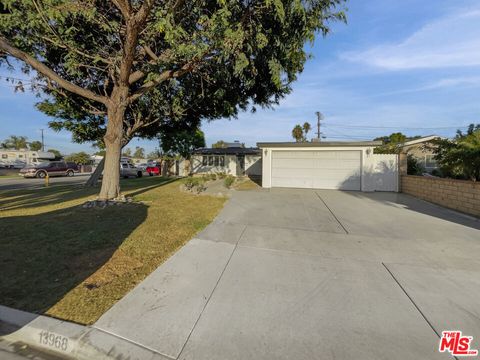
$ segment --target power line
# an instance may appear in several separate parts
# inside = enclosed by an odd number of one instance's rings
[[[451,129],[455,129],[466,128],[470,125],[455,126],[445,127],[413,127],[391,126],[380,126],[358,125],[350,125],[338,124],[334,124],[328,123],[330,124],[324,124],[324,126],[331,127],[329,126],[336,127],[346,128],[361,129],[393,129],[416,130],[432,130]]]

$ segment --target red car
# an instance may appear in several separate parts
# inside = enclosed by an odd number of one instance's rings
[[[148,176],[161,175],[161,165],[158,163],[150,163],[152,164],[148,164],[145,171],[150,175]]]

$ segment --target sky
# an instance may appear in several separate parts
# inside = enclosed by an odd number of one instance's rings
[[[238,140],[249,146],[266,141],[292,141],[291,132],[293,126],[307,122],[316,127],[316,110],[324,115],[321,128],[325,141],[366,140],[400,131],[408,135],[430,135],[453,136],[458,128],[464,129],[469,123],[480,123],[480,3],[476,0],[349,0],[347,4],[347,24],[340,23],[332,24],[332,32],[325,38],[318,36],[314,44],[305,45],[312,57],[294,84],[292,92],[272,109],[258,109],[256,113],[244,112],[235,119],[222,119],[202,124],[208,146],[218,140],[231,141]],[[46,146],[67,153],[84,150],[91,153],[95,150],[88,144],[72,144],[69,132],[55,132],[47,128],[49,118],[35,109],[36,97],[30,93],[15,93],[11,86],[0,78],[0,140],[14,134],[27,136],[31,141],[40,139],[40,129],[44,129]],[[158,142],[133,139],[128,147],[142,146],[149,152],[158,146]],[[10,75],[6,70],[0,68],[0,76]],[[313,137],[314,128],[308,137]]]

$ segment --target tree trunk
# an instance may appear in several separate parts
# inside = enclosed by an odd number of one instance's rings
[[[184,175],[188,176],[192,175],[191,163],[191,159],[189,158],[184,158]]]
[[[104,168],[105,160],[105,156],[100,162],[95,170],[89,178],[85,184],[85,186],[90,186],[88,187],[96,186]]]
[[[99,195],[99,199],[104,201],[114,199],[120,197],[120,162],[123,134],[123,119],[126,107],[124,104],[128,90],[124,88],[124,91],[114,89],[114,95],[112,92],[112,99],[117,99],[108,108],[108,121],[106,135],[104,136],[105,150],[106,148],[104,171],[101,190]]]

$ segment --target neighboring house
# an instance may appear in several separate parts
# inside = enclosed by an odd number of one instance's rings
[[[262,186],[266,188],[278,187],[324,189],[354,190],[361,191],[398,191],[398,154],[373,154],[374,147],[381,145],[382,141],[346,142],[322,142],[282,142],[256,143],[262,152]]]
[[[434,158],[434,154],[431,142],[432,140],[442,138],[439,136],[432,135],[405,142],[400,146],[401,152],[408,155],[412,155],[424,168],[427,172],[431,173],[433,170],[438,168],[437,162]]]
[[[260,176],[262,171],[261,160],[261,151],[257,148],[244,148],[240,143],[230,143],[234,146],[223,148],[203,148],[196,150],[192,156],[192,170],[193,174],[215,173],[224,173],[235,176]]]

